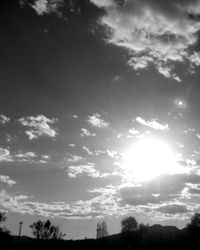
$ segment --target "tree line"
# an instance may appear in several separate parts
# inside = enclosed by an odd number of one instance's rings
[[[55,226],[50,220],[43,221],[39,220],[30,225],[30,228],[34,237],[39,240],[58,240],[62,239],[67,235],[63,233],[62,233],[59,226]],[[123,219],[122,218],[121,225],[121,234],[125,234],[130,232],[143,231],[149,227],[149,224],[145,225],[141,223],[139,225],[135,217],[131,216],[130,216]],[[195,230],[196,228],[200,228],[200,213],[195,213],[191,218],[189,223],[187,224],[186,228],[191,232]],[[97,238],[101,238],[106,237],[109,235],[107,226],[105,221],[102,221],[97,223]],[[5,234],[9,235],[10,231],[6,229],[7,228],[1,226],[7,219],[6,214],[5,212],[0,212],[0,230],[0,234]]]

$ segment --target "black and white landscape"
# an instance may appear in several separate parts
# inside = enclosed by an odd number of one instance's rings
[[[191,219],[200,212],[200,89],[199,81],[200,73],[200,0],[4,0],[0,0],[0,192],[0,233],[5,241],[16,247],[20,245],[26,249],[36,248],[48,244],[61,244],[59,248],[78,249],[109,248],[115,246],[121,249],[153,249],[152,242],[156,239],[155,248],[192,249],[199,234],[200,218],[194,224]],[[53,226],[52,230],[64,240],[48,243],[47,238],[35,240],[39,236],[32,231],[39,220],[40,225]],[[124,218],[134,218],[138,223],[137,227],[128,229],[124,235],[121,225]],[[97,234],[97,224],[107,229]]]

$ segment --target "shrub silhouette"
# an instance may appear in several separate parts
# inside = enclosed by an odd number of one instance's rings
[[[6,221],[7,220],[6,213],[4,212],[0,212],[0,224]],[[8,231],[5,227],[1,228],[3,227],[0,227],[0,233],[9,234],[10,234],[9,229]]]
[[[40,220],[37,220],[39,221],[33,223],[30,227],[32,230],[32,234],[38,239],[43,239],[48,240],[52,239],[56,240],[61,239],[65,236],[60,230],[60,228],[54,225],[48,220],[44,222]]]

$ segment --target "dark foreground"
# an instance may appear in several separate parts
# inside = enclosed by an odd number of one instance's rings
[[[166,250],[175,250],[179,249],[184,250],[195,249],[199,249],[200,241],[200,228],[187,228],[180,230],[175,227],[171,226],[165,226],[155,225],[133,232],[129,232],[121,234],[113,235],[103,238],[95,240],[96,239],[75,240],[77,241],[69,240],[38,240],[23,236],[20,239],[16,236],[12,236],[4,234],[0,234],[0,249],[4,250],[11,249],[22,249],[30,250],[34,249],[38,250],[43,249],[53,249],[60,250],[64,249],[71,250],[81,250],[79,249],[88,250],[105,250],[109,249],[124,250],[128,249],[151,250]]]

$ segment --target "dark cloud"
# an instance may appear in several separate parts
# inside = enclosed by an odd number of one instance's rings
[[[172,214],[187,213],[188,211],[187,207],[185,205],[173,204],[168,204],[170,205],[165,205],[158,208],[157,211],[162,212],[160,213]]]
[[[200,195],[200,189],[194,188],[189,188],[188,191],[188,193],[196,195]]]
[[[174,0],[167,1],[151,0],[143,0],[139,1],[135,0],[127,0],[122,4],[118,4],[119,1],[109,0],[99,1],[101,0],[89,0],[97,6],[105,9],[106,13],[101,20],[101,24],[109,30],[108,37],[108,42],[127,49],[132,56],[128,62],[129,65],[136,70],[147,68],[150,64],[154,64],[159,73],[168,78],[172,78],[177,81],[181,81],[180,77],[173,70],[176,62],[182,63],[187,61],[192,69],[196,66],[200,66],[200,53],[195,51],[190,52],[188,49],[197,43],[198,38],[196,34],[200,29],[198,24],[199,20],[191,17],[191,14],[195,16],[200,14],[200,2],[196,0]]]
[[[155,203],[153,204],[159,203],[162,201],[167,201],[175,199],[173,198],[178,198],[180,195],[182,190],[186,187],[186,183],[199,183],[200,181],[200,176],[195,175],[183,174],[177,174],[175,175],[170,175],[164,176],[161,178],[155,179],[151,181],[143,183],[141,186],[128,187],[122,188],[119,190],[119,194],[121,198],[121,203],[123,204],[136,205],[134,206],[142,205],[146,205],[149,203]]]

